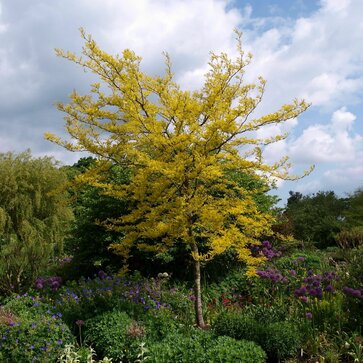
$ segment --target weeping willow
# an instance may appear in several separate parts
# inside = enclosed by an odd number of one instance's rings
[[[32,158],[30,150],[17,155],[10,153],[0,154],[0,283],[1,293],[19,292],[29,287],[38,275],[56,255],[61,254],[63,250],[63,242],[69,221],[72,219],[72,212],[69,206],[67,194],[62,187],[66,181],[66,175],[59,168],[56,162],[50,157]]]

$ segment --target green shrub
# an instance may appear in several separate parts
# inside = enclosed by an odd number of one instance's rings
[[[255,304],[248,305],[244,308],[242,314],[245,316],[251,317],[253,319],[264,325],[267,323],[270,323],[284,321],[287,317],[287,310],[286,312],[287,306],[285,305],[279,305],[274,302],[274,305],[269,306],[265,305],[253,305]]]
[[[243,339],[253,341],[258,341],[263,340],[264,336],[264,326],[262,325],[252,317],[250,316],[241,315],[240,313],[232,312],[224,312],[219,315],[215,321],[213,325],[213,329],[215,334],[219,336],[228,336],[237,339]],[[263,335],[260,338],[259,335]]]
[[[107,278],[101,278],[97,277],[92,279],[85,279],[83,278],[78,281],[70,282],[57,291],[56,301],[58,310],[63,314],[63,319],[70,327],[75,328],[74,324],[77,320],[81,319],[85,321],[103,313],[114,310],[125,311],[129,316],[136,317],[143,314],[144,310],[144,306],[140,303],[136,303],[132,300],[131,291],[134,285],[133,281],[111,276],[107,276]],[[43,296],[48,292],[42,291]],[[145,292],[140,296],[145,296]],[[47,297],[52,299],[52,296]]]
[[[152,341],[159,341],[163,339],[171,333],[179,331],[183,327],[178,321],[170,310],[164,309],[158,310],[149,310],[141,319],[143,326],[145,326],[147,338]]]
[[[147,361],[151,363],[191,363],[189,362],[198,363],[204,363],[209,361],[206,358],[206,351],[212,344],[212,335],[209,333],[204,331],[193,329],[189,334],[173,333],[169,334],[165,339],[160,342],[152,344],[148,347],[149,351],[148,354]]]
[[[230,337],[222,336],[216,338],[209,332],[194,329],[188,333],[190,334],[171,333],[163,340],[157,343],[151,344],[148,351],[147,361],[153,363],[188,363],[192,362],[201,363],[222,363],[227,362],[240,363],[261,363],[266,361],[266,353],[255,343],[244,340],[236,340]]]
[[[352,250],[351,253],[348,263],[347,274],[346,284],[350,286],[354,286],[358,287],[363,285],[363,247],[360,247],[362,248]]]
[[[102,356],[106,356],[116,361],[122,361],[125,359],[131,361],[135,360],[139,344],[145,333],[145,328],[134,321],[124,312],[116,311],[107,312],[94,318],[87,320],[85,324],[86,334],[85,332],[86,342],[94,347],[98,355]]]
[[[50,306],[42,301],[40,298],[33,297],[27,294],[22,295],[13,295],[5,299],[4,304],[4,308],[9,311],[22,318],[23,319],[28,318],[26,319],[31,319],[37,317],[38,315],[46,313],[50,308]]]
[[[230,337],[225,336],[221,336],[216,339],[206,353],[206,358],[205,362],[214,363],[261,363],[265,362],[267,357],[266,354],[260,346],[253,342],[244,340],[236,340]]]
[[[56,312],[46,305],[39,302],[35,299],[26,296],[12,299],[1,309],[3,318],[7,313],[7,319],[0,319],[0,347],[0,362],[13,362],[22,363],[37,362],[50,362],[55,361],[62,351],[66,344],[74,343],[74,338],[71,334],[68,328],[61,319],[61,314]]]
[[[273,322],[266,320],[265,322],[252,316],[244,315],[233,312],[227,312],[219,315],[214,323],[213,328],[216,335],[221,336],[225,335],[237,339],[243,339],[253,341],[260,345],[270,358],[275,358],[280,359],[290,357],[295,355],[300,345],[300,335],[294,323],[287,321],[281,321]]]
[[[186,324],[192,325],[194,322],[194,305],[192,301],[188,298],[191,292],[189,288],[184,284],[179,283],[171,288],[162,291],[162,298],[164,302],[167,302],[173,312],[178,319],[179,320]]]
[[[280,270],[302,269],[309,270],[320,271],[322,268],[322,256],[320,253],[313,251],[309,251],[303,250],[305,251],[299,251],[295,252],[290,256],[285,256],[278,259],[274,261],[274,267]],[[300,258],[303,257],[305,261],[299,261],[298,258]]]
[[[363,289],[363,248],[351,250],[350,259],[346,262],[348,263],[347,270],[342,282],[343,286],[351,288],[355,290],[359,290]],[[348,317],[349,321],[350,328],[354,331],[358,332],[363,330],[363,301],[359,298],[355,297],[350,294],[345,293],[345,297],[343,305],[343,309],[349,313]]]
[[[342,231],[336,235],[336,241],[339,246],[343,249],[349,249],[363,247],[363,227],[357,227],[350,230],[348,230]]]
[[[300,342],[301,341],[299,333],[296,326],[292,323],[285,321],[281,322],[277,322],[266,325],[265,338],[264,342],[258,341],[258,342],[263,348],[267,353],[270,358],[274,358],[279,360],[282,359],[296,356],[298,350],[301,345]]]
[[[348,318],[347,312],[344,308],[344,296],[340,291],[336,291],[334,295],[332,295],[327,299],[317,300],[319,299],[312,300],[308,306],[309,310],[312,314],[312,321],[314,328],[315,328],[322,332],[328,332],[332,334],[338,331],[340,331],[345,324]]]

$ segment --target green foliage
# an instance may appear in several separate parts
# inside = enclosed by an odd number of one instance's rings
[[[270,357],[279,359],[278,360],[296,356],[299,348],[300,348],[301,338],[297,326],[290,322],[283,321],[269,324],[266,326],[264,342],[259,341],[258,343],[260,344]]]
[[[225,335],[237,339],[244,339],[253,341],[260,345],[270,358],[280,359],[294,356],[300,346],[301,338],[296,326],[293,322],[285,321],[277,321],[273,322],[274,317],[268,317],[267,309],[264,313],[264,315],[258,316],[258,309],[252,314],[242,315],[241,313],[231,312],[227,312],[220,314],[214,323],[213,327],[215,334],[221,336]],[[264,317],[269,318],[264,322]]]
[[[243,340],[238,341],[230,337],[225,336],[216,338],[207,332],[199,330],[193,330],[188,334],[170,334],[167,338],[160,342],[156,343],[150,345],[147,358],[147,362],[158,363],[168,363],[172,362],[179,363],[188,363],[192,362],[201,363],[222,363],[227,362],[240,363],[263,363],[266,359],[266,353],[255,343]]]
[[[23,318],[29,319],[29,320],[33,319],[40,314],[44,314],[50,309],[49,305],[43,302],[38,298],[31,297],[27,294],[21,295],[23,296],[17,295],[12,295],[11,297],[7,297],[4,302],[4,308]]]
[[[230,270],[228,270],[228,274],[221,279],[216,281],[216,282],[209,285],[209,289],[218,292],[219,294],[226,293],[232,293],[236,292],[243,293],[247,293],[248,288],[250,283],[249,279],[246,275],[246,268],[241,267]]]
[[[3,312],[11,312],[13,321],[8,320],[6,324],[4,322],[0,323],[1,346],[0,351],[0,358],[1,362],[13,362],[26,363],[34,361],[46,362],[55,361],[59,356],[65,345],[74,342],[74,338],[71,334],[68,328],[61,320],[61,316],[54,311],[49,306],[29,297],[24,296],[11,299],[8,302],[3,308]]]
[[[244,340],[236,340],[230,337],[226,336],[219,336],[213,343],[211,347],[207,350],[206,354],[206,358],[205,362],[216,363],[264,363],[267,357],[266,354],[260,346],[253,342]]]
[[[244,316],[239,313],[235,312],[222,312],[213,323],[213,329],[216,335],[221,336],[228,336],[237,339],[244,339],[252,341],[263,340],[258,338],[261,333],[263,336],[264,326],[262,325],[251,316]]]
[[[130,300],[120,298],[124,295],[128,293],[123,284],[119,283],[120,279],[105,280],[97,279],[81,279],[78,283],[74,282],[68,284],[57,292],[57,297],[58,309],[63,315],[63,320],[71,327],[75,328],[74,321],[81,320],[87,320],[117,308],[119,310],[124,311],[133,316],[140,316],[144,311],[143,306],[136,304]]]
[[[163,309],[159,310],[150,310],[141,317],[142,325],[145,327],[148,340],[155,341],[159,341],[163,339],[168,335],[172,333],[180,331],[184,327],[180,324],[180,320],[177,320],[173,313],[170,310]]]
[[[125,312],[114,311],[112,312],[107,312],[94,318],[87,320],[85,325],[86,331],[86,341],[93,346],[98,354],[112,359],[118,361],[122,361],[125,359],[129,361],[134,361],[136,358],[140,341],[145,336],[145,328],[132,320]]]
[[[112,363],[112,359],[105,357],[101,360],[96,360],[94,359],[96,355],[94,349],[91,347],[81,347],[77,348],[71,344],[67,344],[62,352],[62,353],[57,362],[62,363],[97,363],[95,362],[102,363]]]
[[[333,191],[328,192],[317,192],[319,193],[304,196],[300,193],[290,192],[290,196],[286,208],[286,215],[291,219],[293,226],[293,234],[295,238],[308,243],[310,242],[321,248],[324,248],[335,244],[334,236],[342,230],[344,224],[343,219],[343,215],[346,208],[346,200],[337,197]]]
[[[344,230],[337,234],[336,237],[337,244],[343,249],[356,248],[363,247],[363,227],[354,227],[350,230]]]
[[[187,363],[191,362],[200,363],[208,362],[206,355],[207,348],[213,344],[212,337],[210,333],[201,330],[193,329],[188,333],[171,333],[162,341],[149,345],[148,361],[152,363],[168,363],[172,362],[179,363]]]
[[[344,297],[342,293],[337,291],[336,293],[331,295],[328,299],[321,299],[323,300],[313,299],[308,306],[309,311],[312,313],[312,318],[311,322],[314,328],[322,332],[333,333],[337,331],[341,331],[342,327],[345,325],[347,318],[347,311],[344,306]]]
[[[67,179],[65,173],[58,169],[56,161],[48,157],[34,159],[28,151],[17,155],[10,153],[0,154],[0,216],[0,292],[7,294],[13,292],[26,291],[34,282],[39,273],[44,270],[54,256],[61,253],[63,249],[63,241],[67,231],[67,225],[73,216],[68,203],[68,196],[62,188]]]
[[[290,270],[295,269],[299,270],[303,269],[305,271],[312,270],[316,272],[320,272],[323,268],[324,264],[324,255],[318,250],[313,251],[305,250],[299,250],[301,251],[296,251],[287,256],[284,256],[278,259],[273,262],[273,266],[278,269],[282,271],[288,272]],[[304,261],[298,262],[298,258],[304,258]]]
[[[73,194],[73,206],[75,218],[72,227],[70,236],[65,242],[66,252],[73,256],[71,264],[67,266],[66,277],[74,279],[83,276],[90,276],[96,271],[102,267],[103,269],[116,270],[120,268],[120,259],[113,254],[108,248],[111,243],[123,236],[121,232],[110,231],[101,224],[108,219],[116,218],[127,212],[128,202],[124,200],[120,200],[110,196],[103,195],[100,189],[89,185],[79,184],[75,183],[71,191]],[[128,182],[129,173],[126,169],[119,166],[113,166],[103,172],[104,179],[107,181],[120,184]],[[70,179],[73,181],[76,177],[85,172],[95,164],[95,159],[89,157],[87,158],[81,158],[78,162],[71,166],[65,168]]]
[[[353,251],[352,249],[349,257],[348,264],[346,279],[346,283],[350,286],[357,286],[355,287],[363,286],[363,247],[355,249]]]
[[[351,250],[347,260],[348,265],[344,277],[343,284],[348,287],[356,289],[363,289],[363,248]],[[350,327],[353,331],[363,332],[363,322],[362,318],[363,314],[363,301],[349,295],[347,295],[344,301],[344,310],[349,312],[348,316]]]
[[[266,181],[255,174],[247,172],[242,172],[238,170],[231,170],[225,175],[226,179],[236,182],[238,186],[254,192],[254,198],[258,207],[261,212],[270,212],[274,206],[278,201],[278,197],[267,193],[271,190],[271,188]]]
[[[349,228],[351,228],[358,227],[363,228],[363,189],[361,188],[357,190],[353,193],[353,194],[349,196],[349,202],[348,207],[345,212],[344,214],[346,223]]]
[[[251,318],[261,324],[281,322],[281,321],[288,320],[291,316],[287,315],[286,306],[281,306],[275,303],[267,305],[261,304],[250,304],[245,306],[241,313],[245,316]]]

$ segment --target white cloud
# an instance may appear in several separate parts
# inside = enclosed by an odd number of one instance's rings
[[[331,185],[341,188],[347,192],[358,187],[363,187],[363,177],[362,179],[363,171],[363,154],[359,159],[360,163],[355,165],[351,165],[343,169],[339,168],[334,168],[323,173],[323,180],[327,181]]]
[[[322,0],[321,2],[324,8],[329,12],[341,12],[347,10],[347,9],[351,3],[351,0]]]
[[[315,106],[321,106],[330,111],[339,107],[356,103],[360,100],[356,95],[363,90],[362,74],[363,70],[363,23],[362,19],[363,9],[363,1],[359,0],[344,1],[338,0],[326,0],[321,3],[321,8],[310,16],[297,19],[293,22],[289,19],[279,23],[262,34],[256,29],[246,32],[250,47],[255,56],[251,71],[252,76],[262,74],[268,81],[266,110],[277,106],[282,102],[287,102],[294,97],[300,97],[304,98]]]
[[[340,130],[344,132],[346,130],[350,130],[352,127],[356,118],[356,117],[353,113],[346,111],[346,107],[342,107],[342,108],[334,112],[332,116],[332,127],[336,130]]]
[[[326,125],[322,124],[316,124],[309,127],[304,130],[301,136],[289,143],[287,151],[293,160],[304,163],[311,163],[328,162],[332,163],[341,162],[354,161],[361,146],[362,136],[350,131],[357,116],[346,110],[345,106],[333,113],[330,123]]]
[[[79,52],[82,45],[77,29],[82,26],[93,35],[101,48],[112,53],[119,53],[125,48],[131,48],[144,58],[143,68],[154,74],[164,70],[162,51],[168,51],[172,57],[176,78],[184,88],[197,88],[202,82],[210,50],[217,52],[224,50],[231,54],[235,52],[233,28],[238,27],[244,32],[245,49],[254,53],[253,62],[247,71],[246,80],[255,80],[257,75],[263,75],[268,81],[266,94],[259,110],[260,114],[273,111],[282,104],[289,102],[295,97],[303,97],[314,104],[313,111],[320,119],[304,129],[304,117],[290,121],[284,125],[267,128],[259,132],[257,136],[264,137],[277,133],[290,132],[294,137],[266,147],[266,161],[271,162],[290,154],[294,163],[321,163],[330,167],[325,173],[313,174],[305,188],[317,188],[329,180],[338,181],[346,175],[354,175],[360,171],[353,164],[361,160],[362,138],[356,130],[360,120],[346,109],[361,102],[363,87],[363,0],[320,0],[321,8],[308,16],[295,19],[277,17],[255,18],[253,10],[254,2],[242,9],[237,9],[233,0],[140,0],[136,1],[118,0],[68,0],[56,1],[34,0],[30,2],[20,0],[0,1],[0,77],[2,82],[0,90],[0,152],[10,148],[20,150],[31,146],[35,153],[51,153],[64,160],[73,161],[74,155],[62,150],[43,140],[43,132],[49,130],[62,134],[63,123],[62,115],[54,111],[53,102],[64,99],[73,88],[86,92],[90,80],[77,67],[55,57],[52,48],[57,47]],[[330,122],[323,122],[328,114],[332,114]]]

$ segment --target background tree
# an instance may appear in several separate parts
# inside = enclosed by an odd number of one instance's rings
[[[344,215],[347,205],[346,199],[337,197],[333,191],[325,192],[321,191],[315,194],[303,195],[298,192],[294,192],[290,191],[290,196],[288,199],[285,213],[287,218],[291,221],[293,235],[298,240],[312,243],[319,247],[323,248],[330,246],[335,245],[335,235],[341,231],[344,226]]]
[[[68,224],[72,217],[72,213],[68,203],[67,195],[61,187],[66,181],[66,174],[59,169],[56,162],[51,158],[47,157],[41,158],[33,158],[29,151],[16,155],[10,153],[0,154],[0,290],[4,293],[26,290],[54,256],[60,254],[63,249],[63,242]]]
[[[271,225],[274,219],[271,213],[260,211],[254,197],[260,188],[248,189],[239,185],[237,181],[225,178],[229,173],[240,172],[253,177],[257,175],[269,186],[271,177],[289,178],[287,169],[289,165],[286,158],[273,165],[267,165],[262,158],[262,146],[283,139],[287,135],[279,135],[266,139],[258,139],[253,135],[263,126],[280,123],[297,116],[307,108],[307,104],[296,100],[291,104],[282,106],[278,111],[261,117],[253,117],[254,111],[262,99],[266,82],[260,77],[258,84],[245,84],[243,80],[244,69],[250,62],[251,56],[243,53],[239,36],[238,41],[239,58],[232,60],[225,54],[212,54],[203,88],[193,92],[183,90],[174,82],[169,59],[166,55],[166,71],[164,76],[149,76],[140,70],[140,58],[129,50],[124,50],[121,56],[111,56],[100,49],[92,38],[82,31],[85,44],[82,57],[58,50],[58,55],[77,63],[99,76],[102,83],[93,84],[89,95],[82,96],[73,91],[70,104],[59,104],[57,108],[66,113],[66,128],[73,140],[66,141],[47,133],[47,138],[71,150],[87,151],[97,156],[98,162],[92,171],[79,176],[78,180],[103,188],[103,194],[132,201],[133,210],[127,215],[111,221],[110,228],[124,231],[126,236],[112,247],[127,260],[133,245],[143,250],[161,253],[168,251],[176,243],[184,243],[194,264],[195,305],[197,325],[204,327],[201,296],[200,273],[201,262],[210,260],[229,249],[233,249],[238,257],[247,264],[249,273],[253,274],[261,258],[253,257],[248,246],[252,243],[259,243],[259,238],[271,233]],[[114,164],[128,167],[132,175],[129,183],[121,185],[102,180],[102,172]]]
[[[348,228],[358,228],[363,230],[363,189],[361,188],[356,190],[353,194],[349,195],[348,200],[348,205],[344,213],[345,221]]]
[[[105,228],[101,223],[108,219],[118,217],[127,213],[128,209],[128,202],[109,196],[102,195],[102,191],[98,188],[90,185],[73,185],[74,177],[89,170],[96,161],[92,156],[86,158],[82,158],[76,163],[71,166],[66,166],[62,168],[67,174],[70,180],[70,191],[74,216],[69,235],[65,241],[65,252],[72,256],[72,262],[67,264],[66,277],[74,279],[83,276],[91,276],[96,272],[101,269],[114,271],[121,268],[120,258],[116,255],[108,248],[111,243],[124,235],[120,232],[116,232]],[[126,182],[129,178],[128,171],[116,165],[105,173],[105,178],[110,182],[122,184]]]
[[[344,211],[343,210],[344,222],[343,229],[336,236],[336,240],[338,245],[342,248],[357,248],[363,246],[363,189],[357,189],[353,194],[349,195],[346,199],[346,207]]]

